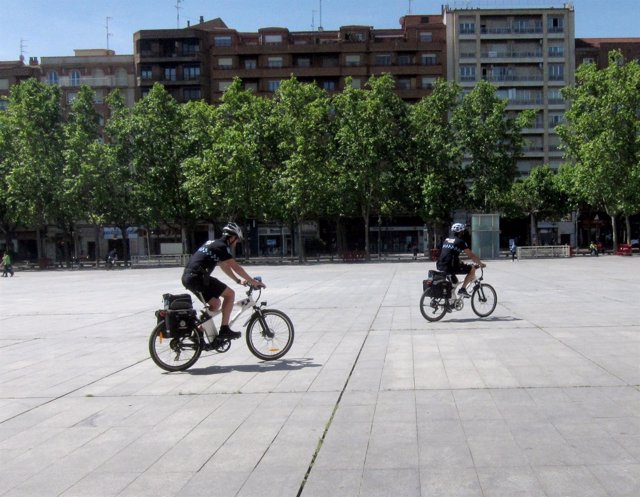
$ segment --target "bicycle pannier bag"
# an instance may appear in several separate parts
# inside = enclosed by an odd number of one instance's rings
[[[179,294],[175,295],[169,294],[163,294],[164,309],[166,310],[173,309],[171,310],[184,309],[191,309],[193,308],[191,296],[188,294]]]
[[[182,334],[189,333],[194,326],[196,321],[196,310],[192,309],[181,309],[177,310],[167,310],[165,314],[165,322],[166,328],[169,332],[171,337],[178,336]]]

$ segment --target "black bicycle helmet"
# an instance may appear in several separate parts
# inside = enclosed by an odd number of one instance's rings
[[[466,227],[464,223],[454,223],[451,227],[451,232],[456,233],[456,234],[461,233],[465,231]]]
[[[236,236],[240,242],[244,239],[242,230],[236,223],[232,222],[228,222],[224,227],[222,231],[223,236]]]

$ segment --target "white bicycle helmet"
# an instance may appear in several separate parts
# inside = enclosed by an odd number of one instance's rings
[[[232,222],[228,222],[224,227],[222,231],[223,236],[236,236],[240,242],[244,239],[242,230],[236,223]]]
[[[466,227],[464,223],[454,223],[451,227],[451,231],[454,233],[461,233],[465,231]]]

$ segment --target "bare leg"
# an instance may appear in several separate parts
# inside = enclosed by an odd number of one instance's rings
[[[222,305],[222,318],[221,325],[223,326],[228,325],[230,320],[231,312],[233,308],[235,296],[235,292],[231,288],[227,287],[223,292],[221,296],[223,300]]]
[[[475,276],[475,267],[474,266],[466,276],[463,283],[462,288],[466,289],[469,284],[470,283],[474,280]]]

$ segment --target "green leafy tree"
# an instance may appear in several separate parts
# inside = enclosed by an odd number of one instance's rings
[[[283,83],[274,96],[273,123],[277,130],[278,141],[277,146],[282,162],[276,169],[275,196],[282,207],[286,218],[292,219],[298,225],[298,255],[301,262],[305,259],[302,231],[302,223],[314,216],[318,216],[326,213],[326,207],[331,198],[332,188],[331,164],[332,158],[331,150],[332,140],[330,132],[330,101],[323,90],[313,83],[300,83],[294,77]]]
[[[202,217],[214,220],[231,220],[240,221],[252,218],[263,218],[265,210],[265,164],[268,153],[264,140],[268,124],[271,101],[257,97],[242,89],[240,80],[236,79],[223,95],[222,103],[216,111],[216,118],[209,132],[211,140],[210,146],[199,156],[192,157],[185,162],[186,185],[191,195],[195,213]]]
[[[435,85],[432,94],[424,98],[411,108],[411,137],[413,142],[412,165],[413,174],[408,177],[407,186],[423,218],[434,225],[434,229],[450,221],[452,211],[461,206],[466,194],[463,171],[461,167],[462,151],[449,118],[459,103],[460,89],[457,85],[438,80]],[[437,241],[437,233],[434,232],[433,242]]]
[[[22,224],[36,226],[38,233],[38,258],[44,258],[45,254],[42,235],[53,213],[64,161],[63,154],[63,138],[59,88],[41,83],[34,79],[30,79],[12,88],[6,118],[4,122],[7,127],[5,136],[9,139],[5,160],[9,166],[8,174],[6,178],[8,189],[7,203],[14,209],[15,219]]]
[[[341,165],[345,180],[345,194],[351,198],[351,203],[356,206],[364,222],[365,255],[369,259],[369,229],[371,214],[381,212],[386,202],[391,198],[390,193],[407,149],[408,110],[406,104],[395,94],[395,83],[390,74],[371,78],[364,89],[354,89],[349,85],[334,98],[336,117],[336,161]]]
[[[16,210],[13,199],[9,193],[7,180],[12,169],[12,163],[9,159],[11,142],[10,135],[10,127],[7,112],[0,112],[0,230],[4,237],[6,249],[12,248],[12,243],[18,224],[16,216]]]
[[[187,143],[185,139],[184,113],[180,111],[180,106],[161,84],[156,83],[146,97],[136,103],[130,115],[128,127],[133,146],[132,151],[132,165],[136,178],[135,193],[145,205],[147,218],[154,224],[176,225],[180,229],[184,253],[188,252],[188,232],[195,223],[191,198],[186,192],[184,186],[186,179],[183,168],[183,163],[187,158]]]
[[[496,96],[496,87],[485,81],[481,81],[463,99],[461,103],[453,112],[452,123],[456,132],[456,138],[465,155],[465,174],[470,183],[467,196],[468,208],[482,212],[490,212],[499,210],[516,177],[517,171],[516,163],[521,154],[523,142],[521,131],[534,117],[534,111],[522,111],[516,118],[506,117],[505,111],[508,101]]]
[[[84,180],[84,172],[92,166],[86,162],[93,159],[91,153],[92,145],[99,139],[99,116],[94,106],[95,93],[90,87],[83,85],[78,92],[72,104],[67,120],[63,125],[64,137],[64,164],[61,177],[58,183],[59,190],[55,198],[53,216],[58,227],[62,230],[64,238],[64,257],[68,265],[70,254],[68,248],[71,243],[75,243],[74,237],[77,221],[91,219],[91,213],[88,208],[93,192]]]
[[[614,249],[618,244],[617,216],[637,213],[640,208],[638,192],[640,188],[640,137],[640,67],[636,62],[623,63],[622,53],[614,51],[609,54],[609,66],[599,71],[594,64],[582,64],[576,73],[576,85],[563,89],[563,96],[571,102],[565,116],[566,122],[556,127],[566,152],[564,157],[570,161],[572,194],[593,207],[604,210],[611,217]]]
[[[524,215],[528,216],[530,220],[530,235],[532,244],[540,239],[537,225],[539,220],[560,217],[568,213],[570,206],[568,197],[564,193],[555,173],[548,165],[535,167],[526,178],[515,182],[512,186],[510,196],[512,209],[510,213],[515,216]]]

